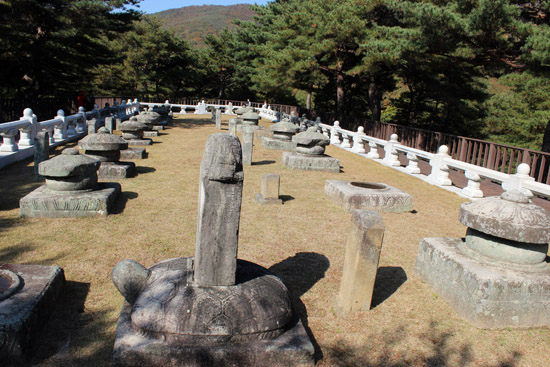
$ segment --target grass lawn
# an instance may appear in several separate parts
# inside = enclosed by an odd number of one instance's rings
[[[457,219],[459,207],[464,200],[454,194],[330,145],[326,153],[341,160],[343,173],[296,171],[287,170],[281,162],[281,152],[264,149],[256,136],[252,166],[244,167],[245,173],[240,227],[239,258],[255,262],[270,269],[282,278],[296,299],[295,306],[311,332],[317,349],[318,366],[549,366],[550,334],[547,328],[523,330],[480,330],[458,317],[451,307],[417,276],[413,269],[419,241],[422,237],[463,237],[466,229]],[[181,116],[148,147],[149,159],[136,161],[139,173],[137,177],[122,181],[122,196],[116,202],[115,213],[104,218],[50,219],[20,219],[18,205],[20,198],[41,184],[33,179],[32,161],[15,164],[0,170],[0,263],[59,265],[64,269],[67,283],[54,317],[37,348],[34,364],[41,366],[110,366],[117,320],[123,299],[110,280],[110,271],[119,260],[131,258],[148,267],[164,259],[194,255],[199,169],[205,143],[209,134],[219,132],[206,116]],[[412,194],[414,198],[414,210],[409,213],[382,213],[386,229],[371,311],[338,316],[332,310],[332,302],[339,288],[350,216],[323,194],[326,179],[383,182]],[[253,199],[260,190],[261,177],[268,172],[281,175],[281,194],[286,202],[281,206],[260,206]]]

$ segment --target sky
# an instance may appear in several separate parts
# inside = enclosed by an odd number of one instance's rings
[[[269,0],[207,0],[203,1],[193,0],[141,0],[139,10],[149,14],[158,12],[169,9],[178,8],[195,5],[221,5],[248,4],[252,4],[256,3],[260,5],[265,5]]]

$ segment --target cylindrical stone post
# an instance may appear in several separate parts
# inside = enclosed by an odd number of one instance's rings
[[[251,127],[247,125],[243,125],[242,129],[243,145],[242,143],[243,157],[243,164],[248,166],[252,164],[253,145],[254,135],[254,131]]]
[[[49,133],[44,131],[43,131],[36,134],[34,141],[34,176],[39,177],[38,171],[38,167],[40,163],[49,159]]]

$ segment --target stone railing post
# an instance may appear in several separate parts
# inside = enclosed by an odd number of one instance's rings
[[[1,133],[0,134],[3,138],[3,142],[0,146],[0,152],[14,152],[18,151],[18,146],[15,142],[15,136],[17,135],[18,131],[16,128],[12,128],[12,129],[5,131]]]
[[[321,127],[323,135],[327,138],[330,139],[329,129],[326,127],[323,126]]]
[[[82,133],[86,131],[87,118],[86,114],[85,109],[82,105],[80,108],[79,106],[78,112],[81,116],[77,121],[75,130],[77,134]]]
[[[368,141],[369,149],[369,153],[368,151],[367,157],[373,159],[380,159],[380,157],[378,151],[378,147],[375,141]]]
[[[481,181],[481,177],[476,172],[470,171],[465,171],[465,176],[468,180],[467,186],[462,189],[463,194],[469,197],[476,198],[480,198],[484,196],[483,192],[480,188]]]
[[[399,157],[397,150],[395,149],[395,145],[399,143],[397,134],[391,134],[390,139],[386,144],[384,148],[385,154],[384,158],[382,161],[382,163],[388,166],[393,166],[397,167],[400,166]]]
[[[61,109],[57,111],[57,116],[54,118],[59,119],[62,121],[60,124],[55,125],[54,130],[53,138],[56,139],[63,140],[61,139],[66,139],[68,137],[67,132],[67,119],[66,119],[64,111]]]
[[[418,165],[418,158],[416,154],[409,152],[407,154],[408,164],[406,168],[406,172],[410,174],[419,174],[421,173],[420,169]]]
[[[342,142],[340,146],[342,148],[351,148],[350,140],[350,136],[347,134],[342,134]]]
[[[339,138],[339,134],[337,130],[339,127],[340,129],[339,121],[334,121],[333,127],[331,129],[330,144],[335,145],[339,145],[341,142]]]
[[[516,174],[510,175],[507,181],[502,182],[501,187],[506,191],[510,191],[515,190],[519,191],[526,196],[530,198],[533,197],[533,193],[530,190],[523,187],[524,182],[530,181],[531,182],[535,181],[534,178],[529,176],[530,170],[529,164],[525,163],[521,163],[517,168]]]
[[[353,143],[352,152],[359,154],[362,154],[366,153],[366,152],[364,148],[364,144],[362,139],[365,135],[363,126],[359,126],[356,133],[354,133],[353,138]]]
[[[429,163],[432,168],[431,172],[428,178],[431,182],[437,185],[444,186],[448,186],[452,185],[452,181],[449,178],[449,170],[448,166],[444,163],[444,159],[449,158],[448,152],[448,148],[446,145],[442,145],[438,150],[438,153],[433,156]]]
[[[20,138],[18,143],[19,147],[25,147],[34,145],[34,136],[36,135],[38,122],[37,121],[36,115],[34,115],[32,109],[26,108],[23,112],[23,117],[20,118],[20,120],[27,120],[30,124],[23,127],[19,129],[20,133]]]

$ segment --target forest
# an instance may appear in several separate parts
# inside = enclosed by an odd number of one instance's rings
[[[274,103],[295,104],[327,120],[338,119],[343,127],[379,121],[474,137],[537,150],[550,151],[550,0],[528,1],[504,0],[423,0],[409,1],[387,0],[275,0],[264,6],[251,6],[256,15],[251,21],[233,20],[233,26],[216,34],[205,30],[201,48],[167,29],[159,17],[146,15],[131,9],[140,0],[42,0],[0,1],[0,98],[72,96],[84,91],[97,95],[121,95],[147,99],[176,101],[186,97],[268,101]]]

